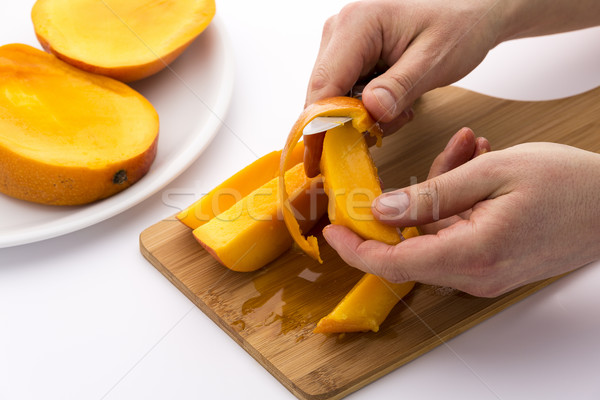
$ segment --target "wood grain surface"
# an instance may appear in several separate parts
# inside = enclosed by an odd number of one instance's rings
[[[335,335],[312,334],[312,330],[319,319],[328,313],[363,274],[344,264],[334,251],[319,237],[324,264],[320,265],[293,248],[278,259],[261,270],[250,273],[233,272],[218,264],[193,238],[190,230],[172,217],[145,229],[139,238],[142,254],[194,303],[296,396],[301,399],[339,399],[439,345],[552,282],[555,278],[528,285],[493,299],[477,298],[452,289],[419,284],[392,312],[378,332]],[[446,87],[428,93],[417,102],[415,119],[398,133],[385,139],[382,148],[373,148],[373,155],[385,188],[397,188],[424,180],[433,159],[444,147],[451,135],[464,126],[472,127],[477,135],[487,137],[495,150],[523,142],[552,141],[600,152],[600,88],[570,98],[541,102],[519,102],[493,98],[454,87]]]

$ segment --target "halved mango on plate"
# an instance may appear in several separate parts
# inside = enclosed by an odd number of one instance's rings
[[[178,57],[209,24],[215,15],[215,0],[171,0],[157,1],[135,0],[38,0],[32,10],[32,18],[36,35],[44,48],[65,61],[84,70],[112,77],[125,82],[138,80],[157,73]]]
[[[21,44],[0,46],[0,191],[12,197],[39,203],[58,205],[76,205],[89,203],[110,196],[127,188],[140,179],[147,173],[156,155],[159,127],[157,111],[143,96],[123,83],[112,79],[80,70],[40,50]]]

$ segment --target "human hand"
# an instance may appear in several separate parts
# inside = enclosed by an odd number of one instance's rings
[[[417,185],[384,194],[374,201],[373,214],[382,221],[395,226],[424,225],[425,234],[392,246],[375,241],[365,241],[345,227],[330,225],[323,230],[325,238],[347,263],[366,272],[379,275],[392,282],[414,281],[456,288],[476,296],[494,297],[526,284],[568,272],[600,258],[600,247],[597,242],[600,232],[600,215],[597,204],[600,193],[600,155],[564,145],[548,143],[527,143],[499,151],[487,152],[449,171]],[[435,160],[440,165],[448,162]]]
[[[384,133],[393,133],[413,118],[411,106],[416,99],[429,90],[452,83],[464,76],[483,60],[488,51],[497,43],[499,25],[494,17],[494,1],[469,0],[457,3],[440,0],[374,0],[352,3],[343,8],[338,15],[332,17],[325,23],[319,52],[309,82],[306,99],[306,106],[320,99],[347,94],[361,78],[372,76],[374,70],[378,74],[362,89],[362,100],[370,114],[380,123]],[[318,175],[322,135],[305,138],[305,168],[309,176]]]

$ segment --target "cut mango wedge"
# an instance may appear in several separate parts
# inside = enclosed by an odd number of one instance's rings
[[[247,166],[226,180],[188,207],[177,214],[176,218],[188,227],[195,229],[208,222],[217,215],[228,210],[238,201],[277,176],[279,172],[279,166],[282,150],[268,153]],[[299,143],[290,156],[290,161],[288,169],[302,162],[304,149],[303,143]]]
[[[280,178],[276,177],[246,196],[227,210],[194,230],[193,235],[208,252],[223,265],[235,271],[247,272],[259,269],[285,252],[293,243],[279,212],[277,191]],[[326,211],[327,200],[320,183],[320,177],[309,178],[305,175],[303,164],[298,164],[286,172],[288,194],[295,213],[295,217],[303,221],[302,228],[307,231],[317,222]]]
[[[365,274],[334,309],[331,313],[320,320],[314,330],[315,333],[335,333],[377,331],[397,303],[407,294],[411,291],[416,282],[408,282],[397,284],[391,283],[380,277],[372,274]],[[404,228],[402,233],[405,239],[419,235],[417,227]]]
[[[302,137],[304,127],[313,119],[320,116],[343,116],[352,118],[352,127],[360,133],[369,132],[372,136],[377,137],[377,144],[381,145],[382,131],[369,114],[360,100],[349,97],[335,97],[318,101],[305,108],[292,128],[287,140],[281,156],[279,191],[279,200],[282,205],[284,221],[292,237],[302,250],[311,257],[321,262],[317,240],[314,236],[304,237],[294,214],[289,197],[285,190],[285,177],[284,172],[293,162],[292,156],[297,143]]]
[[[376,168],[371,158],[369,150],[363,135],[350,125],[346,124],[328,131],[325,136],[321,161],[321,173],[323,177],[325,190],[329,198],[329,204],[328,213],[331,223],[348,227],[364,239],[377,240],[392,245],[400,242],[400,236],[396,228],[382,223],[375,219],[371,210],[372,203],[382,192]]]

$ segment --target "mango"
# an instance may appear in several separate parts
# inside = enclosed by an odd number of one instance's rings
[[[302,136],[304,127],[314,118],[322,116],[352,117],[351,127],[361,134],[368,133],[372,136],[377,138],[377,145],[380,146],[383,134],[379,126],[372,118],[360,100],[344,96],[324,99],[316,102],[305,108],[293,126],[288,136],[281,156],[280,175],[279,185],[281,189],[285,188],[285,178],[284,171],[291,162],[291,156],[296,145]],[[309,256],[322,263],[320,256],[317,239],[313,236],[304,237],[292,210],[290,199],[284,190],[279,190],[279,200],[282,205],[284,221],[292,237],[301,249]],[[365,174],[373,174],[374,170],[362,171],[354,167],[350,167],[349,173],[358,175]]]
[[[116,80],[82,71],[40,50],[21,44],[0,46],[0,192],[16,198],[44,204],[63,205],[86,204],[112,195],[126,189],[144,176],[149,169],[156,155],[159,126],[158,116],[153,106],[142,96],[128,86]]]
[[[382,223],[374,218],[371,209],[371,204],[382,192],[376,168],[371,158],[367,144],[362,134],[348,123],[328,131],[325,135],[320,167],[324,182],[324,186],[329,199],[328,215],[331,223],[346,226],[364,239],[377,240],[392,245],[400,242],[400,236],[396,228]]]
[[[152,75],[163,69],[180,55],[209,24],[215,15],[215,0],[171,0],[157,1],[133,0],[38,0],[33,7],[31,16],[38,40],[45,49],[65,61],[84,70],[112,77],[125,82],[135,81]]]
[[[318,333],[334,333],[378,331],[380,327],[396,304],[407,294],[411,291],[416,282],[392,283],[374,274],[365,274],[328,315],[319,320],[313,332]],[[419,235],[416,227],[410,227],[403,230],[402,234],[405,240]]]
[[[269,153],[261,157],[238,172],[220,184],[191,205],[177,214],[176,218],[188,227],[194,229],[206,223],[219,214],[226,211],[230,208],[237,202],[250,193],[279,175],[279,163],[282,151],[278,150]],[[292,160],[290,167],[302,162],[304,147],[300,142],[291,156]]]
[[[289,249],[293,241],[282,219],[278,200],[279,178],[276,177],[243,198],[227,210],[216,216],[206,223],[193,230],[193,235],[212,256],[223,265],[235,271],[246,272],[257,270],[273,260]],[[326,211],[327,199],[320,184],[320,177],[308,178],[304,172],[304,165],[300,163],[285,172],[287,192],[296,217],[302,221],[302,229],[307,231],[317,222]]]

